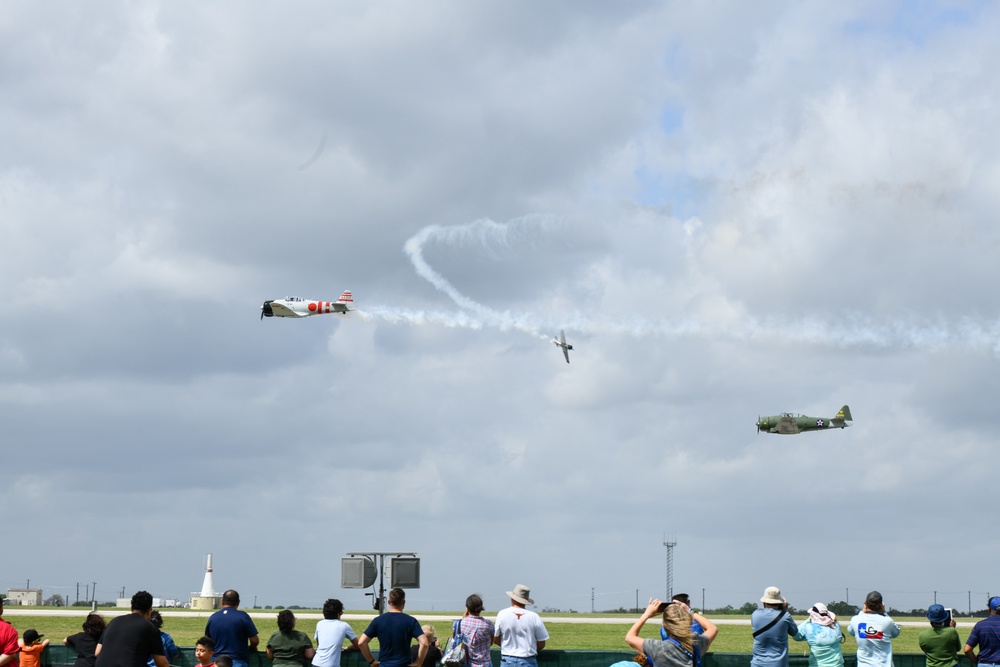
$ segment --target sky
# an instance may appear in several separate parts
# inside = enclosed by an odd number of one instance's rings
[[[666,541],[673,541],[673,587],[711,608],[756,601],[773,584],[798,608],[881,591],[892,608],[985,606],[986,594],[1000,588],[988,555],[1000,549],[989,493],[999,462],[995,400],[1000,388],[1000,302],[995,292],[1000,247],[999,8],[991,2],[387,2],[5,2],[0,10],[0,278],[7,298],[0,315],[0,417],[3,421],[0,589],[29,585],[72,598],[90,583],[101,601],[139,590],[185,599],[201,588],[206,553],[214,553],[215,585],[240,591],[244,604],[318,606],[336,596],[351,609],[371,608],[363,590],[340,588],[340,559],[352,552],[415,552],[421,559],[421,588],[407,592],[410,610],[459,610],[474,591],[496,612],[517,582],[529,586],[537,608],[585,611],[634,606],[666,591]],[[259,320],[262,301],[288,296],[332,300],[352,289],[358,310],[346,316]],[[757,416],[793,412],[829,418],[846,403],[855,417],[851,429],[783,436],[755,432]],[[574,347],[569,365],[550,341],[561,329]]]

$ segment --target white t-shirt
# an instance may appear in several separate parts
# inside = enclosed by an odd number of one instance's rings
[[[335,619],[324,619],[317,623],[314,638],[316,645],[316,652],[311,664],[321,667],[339,667],[343,643],[345,638],[356,639],[356,634],[348,623]]]
[[[901,632],[898,626],[888,615],[872,614],[863,612],[853,617],[848,626],[850,634],[857,639],[857,662],[860,667],[893,667],[891,639],[898,636]]]
[[[511,606],[498,612],[495,621],[495,636],[501,637],[501,654],[518,657],[532,657],[537,655],[537,642],[548,640],[549,636],[543,623],[536,613],[520,607]]]

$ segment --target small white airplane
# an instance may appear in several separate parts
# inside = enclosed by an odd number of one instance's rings
[[[573,346],[566,343],[564,332],[565,331],[561,330],[559,338],[552,341],[557,346],[561,348],[567,363],[569,363],[569,356],[568,352],[573,349]]]
[[[265,301],[261,307],[261,320],[265,317],[289,317],[300,318],[318,314],[335,313],[344,314],[355,309],[351,291],[347,290],[342,293],[336,302],[308,300],[298,297],[290,296],[283,299],[269,300]]]

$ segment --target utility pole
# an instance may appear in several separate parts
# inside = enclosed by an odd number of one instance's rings
[[[76,598],[75,603],[78,603],[79,601],[79,582],[77,582],[76,585]]]
[[[672,589],[673,583],[673,549],[677,544],[676,539],[669,541],[668,542],[665,533],[663,544],[666,548],[666,592],[665,601],[671,601],[673,593]]]
[[[96,599],[96,582],[92,582],[91,596],[91,600],[92,606]]]
[[[702,599],[701,610],[700,608],[701,613],[704,613],[706,608],[705,605],[705,589],[703,586],[702,591]]]
[[[849,588],[845,588],[845,604],[849,605]]]
[[[593,586],[591,589],[591,613],[595,613],[595,607],[594,592],[595,590]]]
[[[639,589],[636,589],[635,600],[635,613],[639,613]]]
[[[933,591],[934,603],[935,604],[937,604],[937,590]]]

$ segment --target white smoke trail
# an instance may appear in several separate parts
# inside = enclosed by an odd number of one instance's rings
[[[445,278],[430,266],[423,254],[424,246],[431,240],[439,240],[449,245],[458,245],[472,243],[488,249],[494,245],[507,246],[509,236],[524,225],[547,226],[552,219],[539,216],[531,216],[506,224],[500,224],[488,219],[480,219],[466,225],[447,227],[432,225],[422,229],[404,243],[404,250],[409,257],[417,273],[440,291],[447,295],[459,306],[475,314],[481,326],[489,326],[504,330],[515,329],[546,340],[548,336],[541,333],[539,324],[526,313],[501,312],[486,306],[464,295]]]
[[[468,313],[460,312],[429,311],[418,309],[410,309],[379,305],[371,305],[354,311],[360,318],[365,320],[378,319],[395,324],[401,323],[418,325],[425,324],[433,324],[443,326],[447,328],[459,328],[479,330],[484,328],[483,322]]]
[[[636,338],[655,337],[695,337],[718,340],[763,340],[784,343],[823,345],[839,347],[902,348],[935,348],[954,347],[991,349],[1000,357],[1000,320],[987,321],[964,317],[954,320],[891,319],[880,322],[860,312],[844,312],[828,318],[809,317],[793,318],[779,316],[764,318],[745,316],[719,323],[708,323],[689,318],[675,319],[653,319],[616,313],[613,319],[604,319],[592,313],[577,312],[554,321],[524,312],[499,311],[484,305],[462,293],[426,261],[423,251],[429,242],[439,242],[452,247],[473,246],[492,252],[509,247],[511,241],[529,242],[533,235],[553,231],[559,221],[546,216],[527,216],[503,224],[484,218],[467,224],[447,227],[432,225],[422,229],[405,243],[404,249],[417,273],[463,310],[454,312],[413,310],[387,306],[371,306],[363,309],[363,316],[378,318],[389,322],[418,324],[431,323],[449,327],[480,329],[518,330],[545,340],[560,329],[579,334],[625,335]]]

